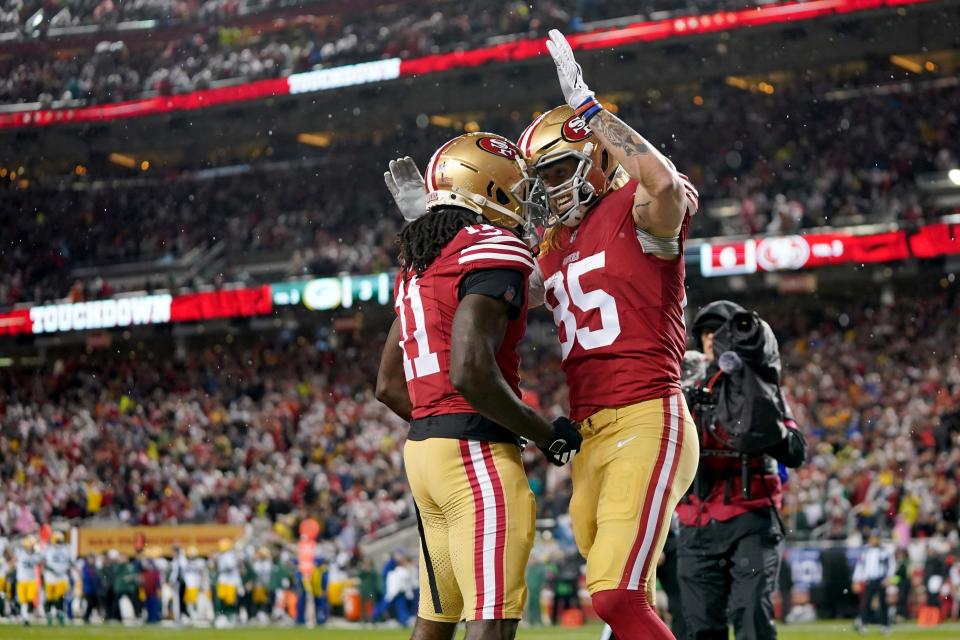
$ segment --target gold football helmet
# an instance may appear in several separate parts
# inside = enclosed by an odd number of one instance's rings
[[[526,128],[519,138],[518,145],[525,160],[532,170],[537,171],[555,162],[568,158],[575,158],[578,163],[572,177],[558,185],[544,187],[549,213],[543,220],[533,220],[539,226],[549,228],[558,225],[575,226],[580,223],[590,206],[608,191],[625,183],[619,164],[606,150],[581,117],[576,115],[571,107],[564,105],[542,113]]]
[[[54,531],[51,535],[51,544],[59,544],[63,543],[65,538],[63,533],[60,531]]]
[[[429,161],[425,172],[426,206],[428,210],[443,206],[457,206],[473,211],[496,225],[509,228],[526,228],[535,206],[530,197],[534,180],[528,175],[519,150],[513,142],[496,134],[477,132],[461,135],[449,141],[438,149]]]

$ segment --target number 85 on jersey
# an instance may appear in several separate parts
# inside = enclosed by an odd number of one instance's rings
[[[545,294],[552,294],[558,304],[551,304],[549,295],[545,296],[545,306],[552,312],[554,320],[558,328],[562,327],[561,346],[562,359],[566,360],[577,341],[585,351],[610,346],[622,332],[616,301],[612,295],[599,288],[588,291],[583,290],[581,279],[585,274],[605,268],[606,252],[602,251],[593,255],[571,263],[566,268],[566,277],[563,270],[556,272],[544,281]],[[592,329],[586,326],[578,326],[578,319],[572,308],[571,303],[581,311],[580,322],[585,325],[595,309],[600,314],[600,328]]]

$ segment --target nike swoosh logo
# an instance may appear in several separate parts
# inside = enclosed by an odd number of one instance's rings
[[[617,448],[621,448],[639,436],[633,436],[633,437],[623,440],[617,442]]]

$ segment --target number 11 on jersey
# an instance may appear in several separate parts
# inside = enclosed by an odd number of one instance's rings
[[[429,339],[427,335],[424,309],[417,277],[413,277],[407,282],[401,279],[398,285],[395,305],[400,319],[402,340],[399,345],[403,353],[403,363],[406,381],[440,372],[438,355],[430,350]],[[416,343],[418,356],[410,359],[407,349],[407,343],[412,338]],[[408,324],[406,303],[408,303],[413,317],[412,325]]]

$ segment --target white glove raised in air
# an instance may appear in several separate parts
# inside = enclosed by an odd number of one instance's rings
[[[547,48],[556,66],[560,85],[565,99],[569,106],[576,109],[589,99],[594,97],[594,93],[587,86],[583,80],[581,67],[575,60],[572,49],[563,34],[555,29],[548,32],[549,37],[546,43]]]
[[[405,220],[411,222],[421,217],[427,213],[424,180],[413,159],[409,157],[389,161],[389,170],[384,173],[384,181]]]

